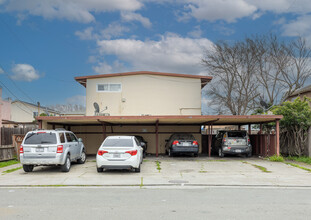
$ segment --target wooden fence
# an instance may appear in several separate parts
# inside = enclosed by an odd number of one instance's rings
[[[0,146],[0,161],[4,161],[13,159],[15,154],[16,154],[15,151],[15,147],[12,146],[14,145],[5,145],[7,146],[3,145],[5,146]]]
[[[14,158],[17,154],[18,146],[17,148],[16,140],[14,140],[14,137],[17,135],[23,135],[32,130],[36,128],[36,126],[30,126],[32,127],[16,128],[10,128],[4,127],[0,128],[1,135],[0,146],[0,161],[10,160]]]

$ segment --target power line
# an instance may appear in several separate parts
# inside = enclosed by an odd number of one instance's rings
[[[10,89],[3,83],[0,81],[0,84],[4,87],[9,91],[9,94],[10,92],[12,96],[13,95],[17,100],[21,101],[21,105],[22,103],[26,108],[32,112],[33,111],[29,108],[28,107],[28,106],[23,103]]]
[[[19,85],[18,87],[17,85],[10,77],[7,72],[3,67],[0,63],[0,65],[1,69],[5,72],[4,73],[7,77],[19,91],[23,93],[28,99],[34,103],[36,102],[29,96],[20,88],[19,89]]]

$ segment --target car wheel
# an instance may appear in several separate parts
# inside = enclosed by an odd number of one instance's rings
[[[220,158],[224,157],[224,154],[221,148],[219,148],[218,154],[219,152],[219,157],[222,157]]]
[[[68,154],[65,160],[65,162],[61,167],[61,171],[64,172],[69,172],[69,171],[71,167],[70,155]]]
[[[168,152],[168,156],[171,157],[173,156],[173,152],[172,154],[171,149],[169,149]]]
[[[83,148],[80,159],[77,160],[77,163],[82,164],[84,164],[86,160],[86,154],[84,149]]]
[[[194,157],[198,157],[198,153],[194,153]]]
[[[147,157],[146,156],[146,152],[143,153],[143,158]]]
[[[140,171],[140,164],[138,168],[134,168],[134,171],[139,173]]]
[[[252,152],[248,152],[250,153],[247,153],[247,157],[252,157]]]
[[[23,165],[23,170],[26,172],[32,172],[34,167],[34,165]]]
[[[97,168],[97,171],[98,173],[103,172],[103,168]]]

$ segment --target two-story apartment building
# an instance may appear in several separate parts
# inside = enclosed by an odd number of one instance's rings
[[[193,134],[200,144],[200,152],[202,152],[202,143],[201,126],[209,124],[232,125],[239,125],[253,123],[264,123],[279,120],[282,116],[228,116],[214,115],[206,116],[201,114],[201,89],[213,79],[209,76],[144,71],[134,72],[94,75],[75,77],[75,80],[86,88],[86,116],[38,117],[39,126],[45,129],[65,128],[74,132],[83,139],[86,148],[87,154],[96,154],[98,148],[106,136],[115,135],[138,135],[143,136],[148,143],[147,153],[156,154],[164,154],[166,141],[172,133],[183,133],[188,132]],[[210,156],[211,140],[208,145]]]

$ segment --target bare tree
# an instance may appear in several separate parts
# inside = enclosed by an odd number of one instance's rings
[[[276,35],[272,35],[256,36],[251,38],[247,37],[243,40],[231,44],[221,41],[214,44],[213,48],[206,51],[202,63],[214,77],[213,83],[210,85],[209,94],[213,99],[213,103],[216,107],[218,112],[234,114],[248,114],[262,103],[267,106],[279,104],[295,91],[303,86],[311,74],[311,65],[310,60],[311,50],[307,45],[305,40],[301,38],[294,40],[285,42],[280,40]]]
[[[214,104],[218,106],[218,111],[229,113],[236,115],[247,114],[254,107],[253,104],[258,95],[257,90],[258,86],[255,79],[256,65],[255,58],[253,55],[251,45],[247,42],[241,42],[237,43],[232,46],[224,42],[219,42],[214,45],[213,49],[207,52],[202,60],[203,64],[207,67],[215,78],[210,90],[209,93],[214,99]]]

